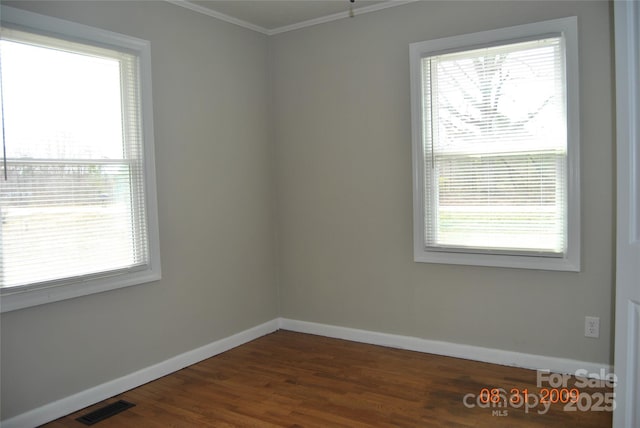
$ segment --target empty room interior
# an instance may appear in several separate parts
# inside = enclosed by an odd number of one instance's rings
[[[97,426],[612,426],[613,405],[609,375],[614,371],[616,296],[616,72],[614,2],[596,1],[20,1],[2,1],[3,170],[0,241],[2,279],[1,352],[1,426],[84,426],[74,418],[119,399],[136,404]],[[533,409],[516,405],[527,392],[542,400]],[[70,73],[47,53],[78,62]],[[506,394],[503,408],[493,405],[494,389]],[[19,46],[35,48],[31,64]],[[541,396],[543,388],[552,400],[549,413]]]

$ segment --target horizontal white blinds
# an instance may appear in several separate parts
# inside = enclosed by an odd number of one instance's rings
[[[422,59],[423,105],[423,139],[425,158],[425,236],[427,247],[468,251],[498,251],[562,255],[566,244],[566,162],[567,142],[564,73],[564,57],[562,36],[426,57]]]
[[[142,145],[140,122],[138,59],[133,54],[3,28],[1,41],[2,95],[7,180],[0,178],[0,287],[17,287],[67,279],[107,275],[144,266],[149,260],[146,232]]]

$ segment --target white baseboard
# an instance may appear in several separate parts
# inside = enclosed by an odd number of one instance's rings
[[[0,422],[2,428],[16,428],[35,427],[59,418],[111,397],[117,395],[164,376],[211,357],[278,330],[279,326],[279,320],[275,319],[225,338],[176,356],[154,365],[122,377],[88,389]]]
[[[233,335],[179,355],[154,365],[122,377],[88,389],[0,422],[2,428],[16,428],[35,427],[54,420],[119,394],[241,345],[268,334],[281,329],[389,347],[485,362],[501,365],[544,370],[559,373],[575,374],[577,370],[584,370],[592,377],[600,377],[613,371],[611,365],[560,358],[437,341],[411,337],[282,318],[277,318]]]
[[[508,366],[525,368],[535,370],[547,370],[557,373],[575,374],[577,370],[581,370],[589,377],[600,378],[613,371],[611,365],[554,357],[459,344],[377,332],[309,322],[280,318],[279,325],[281,329],[335,338],[364,343],[453,357]]]

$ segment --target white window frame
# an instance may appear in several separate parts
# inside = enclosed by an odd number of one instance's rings
[[[117,271],[103,275],[91,275],[60,280],[33,286],[28,285],[0,290],[0,311],[5,312],[139,284],[161,280],[160,250],[157,205],[154,145],[150,45],[148,41],[68,21],[5,6],[0,6],[2,25],[12,26],[21,30],[93,45],[132,52],[139,58],[141,128],[143,132],[145,196],[149,261],[143,268],[129,271]]]
[[[414,43],[410,44],[410,64],[413,166],[414,240],[414,258],[416,262],[451,264],[565,271],[580,271],[580,197],[579,122],[578,73],[579,67],[578,56],[577,17],[568,17],[559,19],[445,38]],[[452,249],[435,250],[427,246],[425,238],[426,219],[425,204],[425,192],[429,190],[425,188],[425,151],[423,142],[422,111],[422,85],[421,62],[422,58],[442,53],[469,50],[512,43],[524,40],[541,39],[554,34],[563,34],[566,49],[565,58],[565,69],[567,100],[567,212],[566,240],[567,247],[560,257],[537,256],[516,252],[468,251]]]

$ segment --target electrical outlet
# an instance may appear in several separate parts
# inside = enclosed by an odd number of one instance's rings
[[[585,334],[584,332],[585,337],[599,338],[599,326],[600,318],[598,317],[586,316],[585,319]]]

